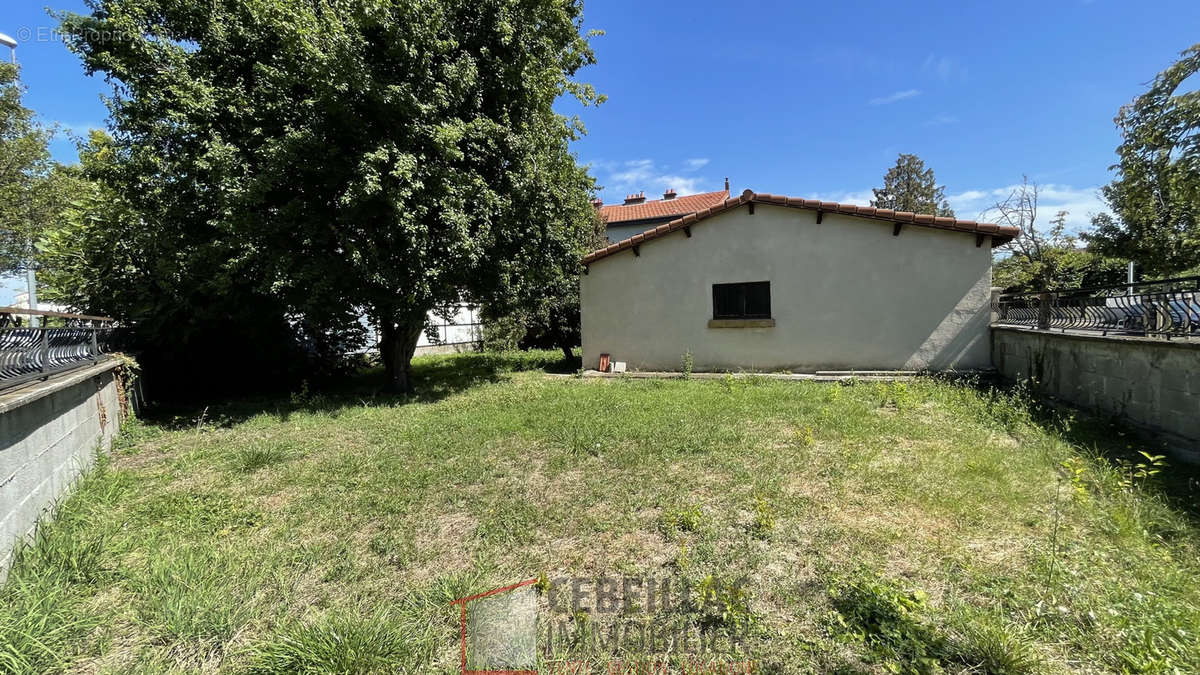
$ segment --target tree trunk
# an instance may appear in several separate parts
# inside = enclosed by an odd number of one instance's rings
[[[425,313],[404,318],[386,318],[380,320],[380,351],[386,372],[386,390],[394,393],[411,394],[414,390],[412,379],[411,362],[416,346],[425,324]]]

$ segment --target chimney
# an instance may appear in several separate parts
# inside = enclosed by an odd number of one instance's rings
[[[728,192],[730,188],[729,179],[727,176],[725,179],[725,186],[724,188],[726,192]]]
[[[634,194],[627,195],[624,201],[624,205],[639,204],[643,203],[645,200],[645,195],[644,191]]]
[[[598,210],[602,208],[603,204],[603,200],[600,198],[595,198],[590,201],[594,208]]]
[[[676,191],[672,188],[668,188],[663,195],[663,200],[669,200],[674,199],[677,195]]]

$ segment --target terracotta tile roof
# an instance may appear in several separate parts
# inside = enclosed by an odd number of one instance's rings
[[[954,218],[918,214],[861,206],[759,193],[746,190],[737,198],[730,198],[700,211],[660,225],[608,246],[591,252],[583,258],[583,263],[588,264],[651,240],[690,226],[713,215],[750,203],[759,203],[848,215],[885,221],[892,223],[913,225],[983,235],[990,235],[993,248],[1012,240],[1018,233],[1017,228]]]
[[[623,222],[680,216],[691,214],[722,203],[729,197],[728,189],[712,192],[682,196],[667,200],[655,200],[629,205],[616,204],[601,207],[601,214],[607,223],[614,224]]]

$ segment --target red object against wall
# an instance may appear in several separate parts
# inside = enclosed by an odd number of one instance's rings
[[[599,365],[599,372],[608,372],[610,367],[610,355],[606,353],[600,354]]]

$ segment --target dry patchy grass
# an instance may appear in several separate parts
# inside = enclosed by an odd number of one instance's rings
[[[895,671],[1053,672],[1075,670],[1185,671],[1200,668],[1196,634],[1200,619],[1194,495],[1156,478],[1138,479],[1120,461],[1142,447],[1103,423],[1041,413],[1023,397],[930,378],[894,385],[731,380],[595,380],[544,376],[545,354],[436,357],[418,363],[426,394],[410,401],[355,392],[298,401],[248,401],[169,420],[136,423],[24,551],[0,595],[0,669],[17,671],[134,672],[457,671],[457,617],[450,600],[533,576],[673,578],[700,595],[721,581],[746,576],[746,598],[721,596],[727,611],[682,610],[671,618],[690,626],[741,631],[742,643],[723,657],[755,660],[762,672]],[[569,654],[601,664],[610,654],[586,640],[549,659]]]

